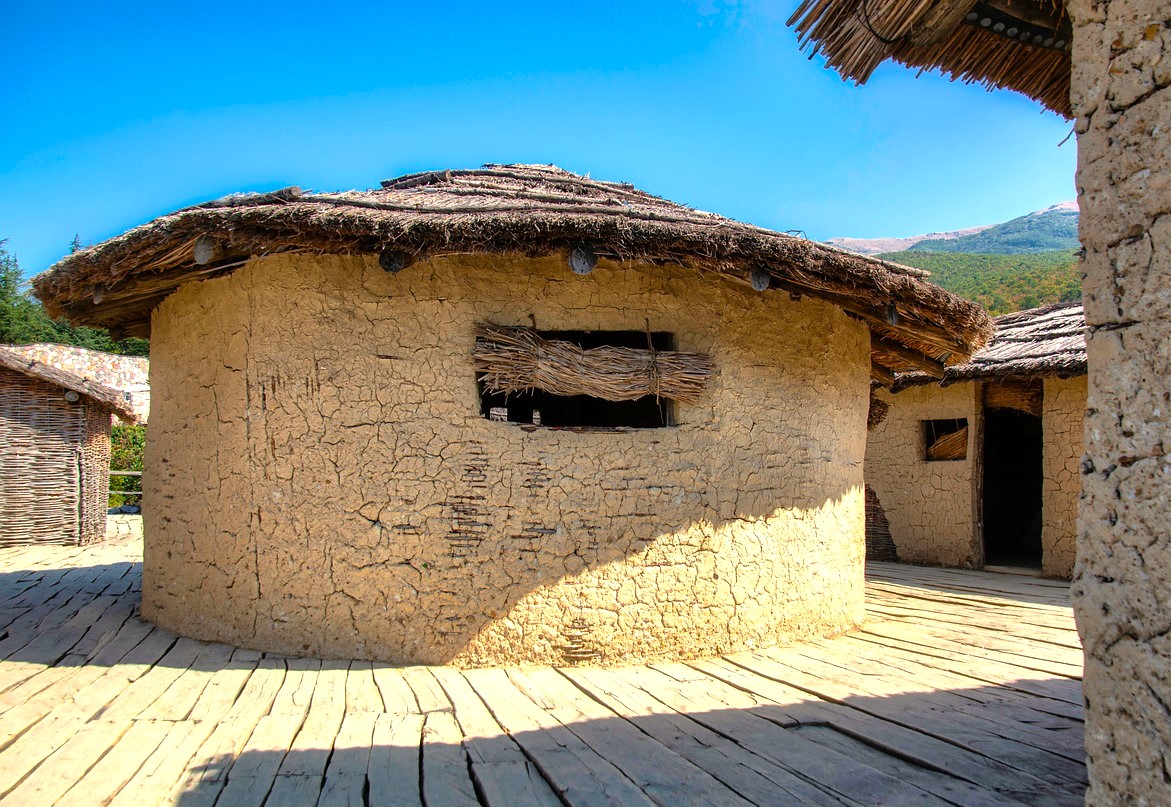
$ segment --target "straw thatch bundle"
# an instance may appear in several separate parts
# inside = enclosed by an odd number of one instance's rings
[[[702,277],[824,299],[864,321],[876,337],[875,363],[887,384],[896,370],[921,369],[941,375],[945,365],[965,359],[991,335],[990,319],[980,307],[925,281],[926,273],[681,206],[623,184],[596,181],[550,166],[488,166],[475,170],[420,173],[386,181],[376,191],[312,194],[293,187],[272,193],[232,196],[172,213],[94,247],[74,252],[34,281],[34,290],[52,315],[130,335],[148,335],[151,310],[182,283],[225,274],[251,258],[278,253],[377,255],[386,271],[399,271],[424,258],[455,254],[509,253],[530,256],[578,254],[617,262],[636,261],[645,266],[668,264],[694,269]]]
[[[519,393],[536,389],[562,396],[588,395],[610,401],[630,401],[650,395],[685,402],[696,402],[704,391],[712,371],[711,358],[703,354],[607,346],[585,349],[567,341],[546,339],[530,328],[479,324],[476,330],[476,343],[473,352],[476,371],[489,391],[497,393]]]
[[[872,431],[878,427],[885,419],[889,413],[890,408],[890,404],[876,397],[873,388],[871,390],[867,420],[867,430]]]
[[[964,426],[958,430],[941,436],[928,446],[926,452],[927,459],[935,461],[950,460],[961,460],[967,457],[968,427]]]
[[[1056,304],[1001,316],[995,319],[996,331],[991,342],[965,363],[948,367],[941,381],[922,373],[901,375],[891,391],[937,382],[945,386],[963,381],[999,379],[1036,379],[1050,376],[1064,378],[1084,375],[1087,371],[1084,312],[1080,302]]]
[[[865,83],[880,63],[889,58],[908,66],[928,70],[939,69],[964,82],[979,82],[990,88],[1009,88],[1030,96],[1064,117],[1072,117],[1069,93],[1070,86],[1072,29],[1061,0],[853,0],[804,0],[788,21],[797,31],[804,49],[826,55],[827,65],[858,84]]]
[[[1009,409],[1039,416],[1043,415],[1043,386],[1040,381],[1021,381],[1012,380],[1004,382],[995,382],[984,385],[983,394],[983,402],[986,409]]]

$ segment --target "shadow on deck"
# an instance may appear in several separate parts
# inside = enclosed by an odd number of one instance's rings
[[[879,564],[868,570],[868,624],[847,636],[701,661],[618,668],[460,670],[279,657],[176,637],[137,618],[140,543],[132,537],[86,548],[46,547],[0,552],[0,793],[9,804],[385,804],[474,805],[571,804],[1067,805],[1081,804],[1085,786],[1079,649],[1065,585],[1010,576]]]

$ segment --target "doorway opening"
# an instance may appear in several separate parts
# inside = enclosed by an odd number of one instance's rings
[[[1014,409],[989,409],[985,411],[984,434],[983,517],[985,565],[1009,566],[1040,569],[1042,564],[1042,546],[1041,539],[1043,472],[1042,420],[1039,416]]]

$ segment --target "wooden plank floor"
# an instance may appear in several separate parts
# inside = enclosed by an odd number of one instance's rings
[[[0,549],[0,795],[6,805],[66,805],[556,805],[1068,805],[1081,804],[1086,782],[1082,748],[1081,657],[1065,584],[1006,575],[876,564],[868,575],[869,623],[849,636],[699,661],[621,668],[460,670],[281,657],[179,638],[138,619],[141,542],[123,526],[121,536],[89,548],[37,547]]]

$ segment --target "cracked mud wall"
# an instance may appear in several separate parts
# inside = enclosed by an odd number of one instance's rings
[[[1085,414],[1087,390],[1087,378],[1083,376],[1069,379],[1049,378],[1044,380],[1043,412],[1042,417],[1043,436],[1042,571],[1045,576],[1067,578],[1072,576],[1076,555],[1078,506],[1081,492],[1081,463],[1085,450]]]
[[[891,406],[887,417],[868,437],[866,460],[866,480],[874,489],[885,510],[900,560],[905,562],[967,567],[979,566],[982,559],[974,523],[974,483],[979,387],[971,382],[942,387],[935,385],[913,387],[892,395],[884,389],[876,394]],[[922,421],[927,420],[967,418],[968,426],[968,451],[965,460],[926,461]]]
[[[901,561],[964,567],[980,567],[984,561],[977,521],[980,517],[978,446],[981,386],[973,381],[942,387],[931,385],[910,388],[894,395],[882,390],[878,395],[892,405],[886,420],[868,436],[866,477],[883,504]],[[1045,378],[1043,416],[1042,573],[1054,577],[1071,577],[1076,553],[1076,527],[1080,492],[1086,398],[1086,377],[1069,379]],[[960,461],[929,462],[924,459],[923,420],[966,418],[970,427],[967,459]]]
[[[1075,27],[1071,89],[1079,142],[1078,177],[1085,305],[1090,373],[1086,425],[1087,451],[1077,564],[1072,592],[1085,652],[1086,738],[1090,778],[1088,804],[1166,805],[1171,801],[1171,467],[1169,422],[1171,365],[1171,17],[1165,0],[1071,0],[1068,8]]]
[[[187,635],[291,653],[474,665],[592,659],[614,663],[706,655],[850,629],[862,620],[863,507],[862,474],[868,387],[868,332],[828,303],[742,288],[676,268],[602,262],[589,277],[574,276],[558,258],[455,257],[430,260],[390,276],[371,258],[287,256],[256,260],[228,276],[183,287],[156,309],[152,329],[152,386],[156,391],[147,449],[143,609],[148,618]],[[676,406],[678,427],[584,434],[483,420],[470,355],[475,321],[561,330],[657,330],[673,332],[677,349],[710,353],[717,371],[701,403]]]

